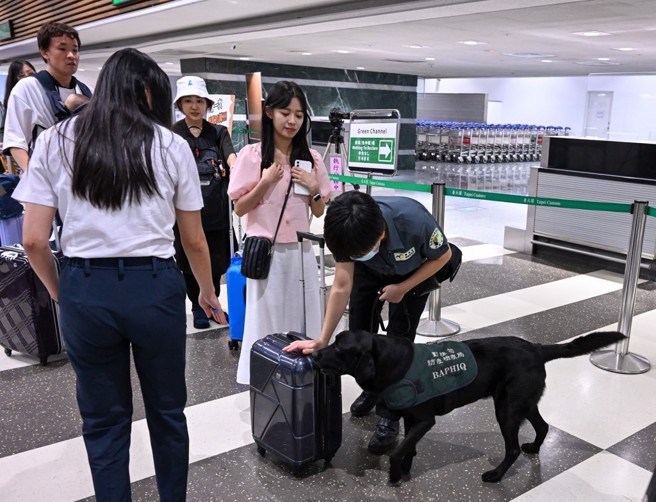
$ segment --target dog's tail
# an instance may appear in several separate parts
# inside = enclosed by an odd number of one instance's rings
[[[575,357],[587,354],[596,350],[618,342],[626,338],[622,333],[615,331],[596,332],[583,336],[577,338],[567,343],[561,344],[541,345],[542,358],[545,363],[554,359]]]

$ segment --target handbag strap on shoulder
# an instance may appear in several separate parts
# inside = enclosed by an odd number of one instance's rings
[[[272,240],[272,244],[274,244],[277,236],[286,205],[288,200],[292,185],[292,179],[290,175],[290,181],[288,186],[283,204],[280,215],[278,220],[276,229]]]

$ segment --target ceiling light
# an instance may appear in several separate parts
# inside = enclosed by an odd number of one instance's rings
[[[614,48],[611,50],[622,51],[633,51],[637,49],[629,47],[628,47],[625,47],[621,48]]]
[[[486,42],[471,40],[466,40],[464,41],[460,41],[456,43],[472,46],[483,45],[487,45],[487,43]]]
[[[435,61],[436,58],[432,57],[426,57],[425,60],[428,61]]]
[[[348,54],[351,52],[347,50],[335,50],[334,52],[341,54]]]
[[[78,68],[77,72],[78,71],[84,71],[86,70],[82,68]]]
[[[550,54],[540,53],[522,52],[518,52],[516,53],[503,53],[503,55],[507,56],[523,58],[548,58],[553,57],[556,55]]]
[[[611,59],[607,57],[601,57],[596,59],[599,61],[608,61]]]
[[[553,62],[552,60],[548,59],[544,59],[540,61],[544,63],[549,63]]]
[[[239,57],[240,60],[244,61],[248,61],[252,58],[248,57]]]
[[[620,65],[620,63],[616,62],[604,61],[592,60],[590,61],[584,61],[576,62],[575,64],[586,66],[597,66],[616,65]]]
[[[359,66],[355,68],[358,70],[364,70],[365,68],[366,67]]]
[[[405,47],[411,48],[414,49],[420,49],[429,48],[429,46],[417,44],[413,44],[411,45],[406,45]]]
[[[310,52],[302,52],[301,55],[306,56],[312,55],[312,53]]]
[[[171,62],[166,62],[163,64],[168,65],[173,65],[173,63]]]
[[[590,37],[607,36],[611,34],[609,33],[597,31],[591,30],[593,31],[574,32],[573,34],[575,35],[587,37]]]
[[[97,67],[98,70],[102,70],[102,65],[101,67]]]

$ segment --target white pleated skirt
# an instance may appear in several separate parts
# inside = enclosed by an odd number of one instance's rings
[[[298,242],[287,244],[274,244],[274,251],[268,278],[263,280],[247,279],[245,318],[244,332],[237,372],[237,383],[250,384],[250,368],[251,350],[253,343],[269,334],[291,331],[301,332],[302,320],[302,302],[300,280]],[[314,339],[320,336],[321,329],[320,294],[317,263],[312,246],[309,242],[304,242],[304,251],[305,302],[307,315],[307,336]]]

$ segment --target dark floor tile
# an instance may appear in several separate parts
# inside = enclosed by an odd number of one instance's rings
[[[589,331],[597,330],[608,325],[617,323],[621,304],[622,292],[618,291],[588,299],[494,325],[452,336],[456,340],[462,340],[482,337],[511,335],[520,337],[536,343],[557,343]],[[636,292],[634,316],[654,309],[653,285],[641,285]]]
[[[318,462],[296,475],[270,456],[261,457],[253,444],[195,463],[190,466],[188,502],[235,501],[384,501],[415,500],[461,502],[468,501],[493,502],[510,500],[599,452],[595,447],[552,427],[540,454],[536,457],[522,454],[499,485],[481,482],[480,475],[501,461],[503,454],[503,441],[494,417],[491,401],[482,401],[438,419],[436,425],[419,444],[418,452],[410,478],[397,487],[387,485],[388,457],[370,455],[366,450],[368,439],[375,426],[375,418],[351,419],[348,414],[344,416],[344,437],[342,446],[328,469]],[[154,477],[133,483],[135,501],[157,501]],[[520,430],[520,442],[532,441],[533,430],[526,426]]]
[[[649,471],[654,472],[656,465],[656,424],[652,424],[647,427],[609,448],[608,451]]]
[[[81,436],[81,423],[75,395],[75,375],[70,363],[66,359],[52,362],[46,367],[35,365],[0,372],[0,402],[2,406],[0,413],[3,426],[3,438],[0,444],[0,457],[6,456],[76,437]],[[247,390],[247,386],[237,384],[235,380],[237,360],[236,354],[228,349],[229,334],[227,328],[219,328],[188,335],[187,350],[187,369],[188,407]],[[133,399],[133,421],[145,418],[143,402],[134,365],[132,365]]]

